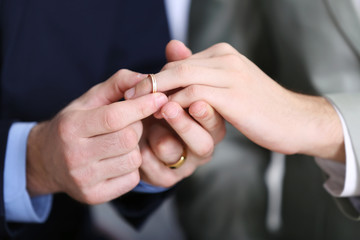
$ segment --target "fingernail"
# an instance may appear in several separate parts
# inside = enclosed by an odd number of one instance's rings
[[[194,117],[201,118],[199,117],[203,117],[206,111],[206,108],[204,107],[200,109],[200,111],[193,113]]]
[[[126,99],[130,99],[134,96],[135,92],[135,88],[131,88],[127,90],[124,95]]]
[[[169,108],[165,109],[162,113],[163,117],[166,119],[173,119],[177,117],[179,112],[178,108]]]
[[[144,74],[138,73],[140,74],[137,74],[136,78],[137,76],[137,78],[142,80],[146,78],[148,75],[149,74]]]
[[[157,108],[159,108],[165,104],[168,100],[166,96],[164,94],[158,93],[153,94],[155,95],[155,104]]]
[[[156,114],[155,112],[153,116],[157,119],[162,119],[163,117],[163,116],[160,111],[161,110],[157,111]]]

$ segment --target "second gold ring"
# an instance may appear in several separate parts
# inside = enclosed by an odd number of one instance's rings
[[[165,165],[171,169],[176,169],[182,166],[185,162],[187,155],[186,149],[185,148],[179,160],[176,162],[172,164],[167,164]]]

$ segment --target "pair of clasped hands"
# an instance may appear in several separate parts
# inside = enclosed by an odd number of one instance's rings
[[[170,187],[194,172],[197,167],[209,161],[216,144],[222,140],[226,132],[224,119],[233,125],[251,140],[263,147],[286,154],[301,153],[342,161],[343,157],[341,124],[334,109],[324,98],[301,95],[287,90],[278,84],[265,74],[250,61],[229,45],[224,43],[217,44],[201,52],[194,54],[181,42],[173,40],[166,46],[166,54],[168,62],[159,73],[155,74],[158,93],[151,93],[152,83],[147,74],[141,74],[127,70],[120,70],[106,81],[95,86],[70,104],[49,121],[39,123],[31,130],[28,141],[27,162],[27,188],[32,196],[58,192],[64,192],[76,200],[89,204],[103,203],[118,197],[131,190],[137,185],[140,179],[155,186]],[[175,163],[186,151],[186,161],[178,169],[171,169],[166,165]],[[126,101],[117,101],[123,97]]]

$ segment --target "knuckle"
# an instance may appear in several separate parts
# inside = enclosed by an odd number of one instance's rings
[[[168,156],[174,154],[174,150],[177,150],[177,144],[180,144],[175,140],[174,140],[173,136],[168,135],[164,135],[160,137],[152,145],[154,153],[155,152],[160,156]]]
[[[133,172],[131,175],[130,173],[130,178],[129,182],[131,183],[131,188],[135,187],[138,183],[139,185],[140,179],[140,175],[138,171]]]
[[[249,62],[250,64],[251,62],[245,55],[238,53],[238,59],[239,59],[237,63],[240,65],[247,66],[249,66]]]
[[[142,134],[143,130],[143,123],[141,121],[137,121],[133,123],[128,127],[130,127],[134,130],[137,135],[136,134],[138,140]]]
[[[62,113],[64,114],[60,114],[57,120],[57,133],[61,140],[62,140],[65,142],[69,140],[70,138],[70,137],[74,131],[75,124],[76,122],[72,115],[70,114]]]
[[[89,160],[92,156],[91,157],[91,153],[88,148],[87,139],[78,139],[74,140],[63,143],[63,153],[68,162],[74,164],[74,168],[76,166],[82,166],[86,165]]]
[[[186,96],[190,98],[191,99],[199,95],[200,93],[201,95],[201,91],[198,85],[190,85],[192,86],[188,86],[185,91]]]
[[[193,129],[192,123],[188,122],[181,124],[178,128],[177,130],[179,135],[183,135],[189,132]]]
[[[203,141],[201,146],[199,146],[199,148],[197,152],[198,155],[205,158],[206,157],[211,156],[213,153],[214,149],[214,145],[213,141]]]
[[[111,131],[115,131],[120,128],[120,122],[121,122],[119,117],[117,113],[116,112],[111,110],[111,108],[105,108],[103,116],[103,123],[102,123],[106,130]]]
[[[178,63],[173,62],[169,62],[167,63],[163,66],[162,70],[167,70],[175,68],[178,64]]]
[[[131,150],[137,147],[139,139],[139,137],[134,129],[130,127],[128,127],[124,129],[123,128],[122,133],[119,139],[120,139],[120,147],[124,149]]]
[[[157,109],[154,99],[152,99],[150,103],[150,101],[145,104],[140,105],[138,109],[137,107],[138,115],[138,116],[147,117],[150,113],[155,111]]]
[[[129,168],[134,170],[139,168],[141,166],[142,162],[142,157],[139,151],[135,150],[137,151],[133,151],[129,154],[128,158],[129,156],[128,162]]]
[[[83,147],[81,143],[77,142],[77,143],[66,144],[63,148],[63,152],[64,158],[68,168],[71,169],[75,169],[79,167],[82,167],[87,165],[91,156],[90,154],[92,154],[87,150],[89,149],[83,148]]]
[[[70,173],[72,180],[75,186],[81,191],[90,185],[90,182],[94,175],[93,169],[90,167],[86,167],[84,168],[73,170],[71,170]]]
[[[181,63],[183,64],[177,64],[174,68],[174,73],[178,76],[184,77],[188,75],[189,74],[191,74],[192,70],[192,66],[186,63]]]
[[[129,70],[125,69],[119,69],[114,75],[115,78],[117,79],[121,78],[129,72]]]
[[[126,181],[127,181],[127,185],[125,189],[122,187],[119,192],[119,195],[124,193],[125,192],[129,191],[139,184],[140,180],[140,176],[139,171],[134,171],[129,174],[128,175]]]
[[[215,48],[218,50],[228,52],[232,52],[236,50],[230,45],[231,44],[224,42],[220,42],[222,43],[215,44],[214,47]]]
[[[211,132],[222,132],[225,128],[225,124],[223,119],[206,119],[204,120],[209,122],[209,124],[207,128],[208,131]]]
[[[61,149],[61,151],[63,162],[69,169],[73,169],[79,166],[83,165],[89,156],[89,152],[85,150],[86,145],[82,139],[77,137],[73,130],[74,126],[72,123],[74,121],[66,119],[67,120],[60,121],[58,125],[57,130],[59,140],[58,144]]]
[[[243,61],[241,57],[237,55],[230,53],[231,54],[226,54],[222,56],[223,60],[222,61],[233,64],[233,65],[238,66],[240,63],[241,65]]]

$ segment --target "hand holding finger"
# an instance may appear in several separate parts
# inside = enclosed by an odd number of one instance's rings
[[[27,153],[27,188],[31,195],[45,194],[59,192],[64,192],[73,198],[85,203],[92,204],[108,201],[129,191],[138,183],[139,179],[138,169],[142,161],[138,144],[142,131],[142,124],[140,120],[156,112],[161,106],[167,102],[167,97],[162,93],[153,94],[129,101],[118,102],[126,88],[131,86],[142,79],[142,75],[123,69],[108,80],[95,86],[82,96],[72,102],[52,119],[38,124],[31,131],[28,140],[29,147]]]
[[[161,112],[167,114],[166,118],[171,129],[162,125],[151,128],[151,131],[147,135],[148,141],[142,141],[141,148],[142,149],[143,163],[141,167],[141,174],[143,179],[148,182],[155,185],[165,187],[171,186],[194,172],[197,167],[208,162],[211,158],[212,152],[214,147],[214,143],[211,135],[200,125],[195,121],[176,103],[169,103],[162,108]],[[168,166],[175,165],[179,167],[173,170]]]

